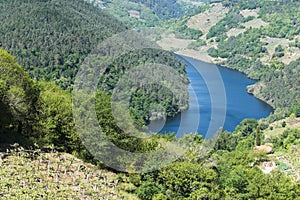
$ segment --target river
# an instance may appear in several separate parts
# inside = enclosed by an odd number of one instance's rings
[[[187,75],[190,80],[189,90],[190,100],[190,104],[189,109],[179,114],[173,118],[168,118],[166,122],[162,121],[154,121],[149,126],[149,130],[161,133],[171,132],[175,132],[177,137],[181,137],[183,134],[196,132],[200,134],[205,138],[210,138],[217,132],[219,128],[232,132],[241,121],[246,118],[253,118],[258,119],[266,117],[272,113],[273,109],[271,106],[248,93],[246,87],[255,83],[255,81],[250,79],[244,74],[235,70],[204,62],[191,58],[183,56],[177,56],[187,63]]]

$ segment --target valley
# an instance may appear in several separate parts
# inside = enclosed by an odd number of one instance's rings
[[[186,200],[269,199],[298,200],[300,196],[300,86],[300,1],[262,0],[225,0],[212,2],[196,0],[100,0],[16,0],[12,1],[0,0],[0,179],[0,199],[120,199],[163,200],[181,199]],[[147,127],[154,119],[163,122],[171,120],[181,123],[180,130],[169,130],[162,134],[157,131],[147,132]],[[220,116],[225,117],[223,126],[218,123]],[[199,116],[201,123],[196,124]],[[199,97],[198,102],[192,100]],[[203,135],[206,130],[209,134]]]

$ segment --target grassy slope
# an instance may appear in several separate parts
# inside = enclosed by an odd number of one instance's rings
[[[0,173],[0,198],[3,199],[85,199],[138,199],[135,195],[129,193],[125,190],[129,190],[134,186],[118,181],[122,179],[120,174],[117,178],[117,174],[109,171],[97,168],[97,167],[82,161],[69,154],[65,153],[52,152],[48,153],[41,153],[39,149],[31,152],[25,151],[21,148],[17,148],[7,153],[1,153],[0,166],[1,166]]]

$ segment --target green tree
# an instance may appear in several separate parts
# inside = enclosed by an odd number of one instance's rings
[[[256,146],[260,146],[261,144],[261,131],[259,126],[257,126],[256,131],[255,140],[255,144]]]
[[[70,151],[79,150],[81,143],[75,129],[75,125],[73,120],[72,109],[71,94],[67,91],[65,91],[58,87],[56,84],[47,82],[39,82],[38,86],[40,90],[40,96],[37,102],[36,109],[36,113],[37,123],[34,130],[35,138],[36,141],[43,145],[49,145],[53,144],[57,147],[70,152]]]
[[[209,193],[215,191],[216,185],[217,176],[216,172],[210,169],[206,169],[198,164],[194,164],[186,162],[175,162],[166,168],[160,171],[158,179],[162,183],[165,188],[167,196],[171,199],[189,197],[190,194],[198,190],[207,190]]]
[[[257,120],[253,119],[245,119],[236,127],[235,132],[235,133],[242,134],[240,135],[244,137],[254,133],[255,132],[257,127],[258,127],[258,123]]]
[[[34,83],[31,79],[20,66],[16,61],[16,59],[7,52],[1,49],[0,50],[0,106],[1,110],[0,121],[0,129],[2,133],[8,136],[13,133],[25,135],[32,135],[32,125],[34,124],[34,120],[35,104],[38,98],[39,92],[36,88]]]
[[[152,200],[154,196],[162,192],[162,187],[156,183],[154,182],[145,182],[138,188],[137,193],[139,198],[143,200]]]

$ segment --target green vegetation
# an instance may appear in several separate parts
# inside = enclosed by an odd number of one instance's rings
[[[277,108],[284,108],[286,109],[294,106],[295,113],[298,113],[296,104],[299,104],[300,95],[299,88],[297,82],[299,82],[300,70],[300,58],[296,61],[292,62],[288,65],[287,65],[282,69],[278,69],[272,72],[265,76],[263,80],[267,83],[265,88],[261,91],[263,98],[268,101],[272,101],[273,105]],[[288,112],[286,112],[286,116],[288,116]]]
[[[234,198],[241,199],[273,198],[280,199],[294,199],[300,195],[299,182],[294,182],[284,173],[292,169],[290,165],[278,159],[278,169],[270,174],[264,174],[260,169],[262,163],[269,160],[266,153],[253,151],[254,144],[267,142],[263,138],[265,130],[259,130],[261,125],[255,119],[245,119],[236,129],[234,133],[220,132],[214,139],[205,141],[198,135],[188,135],[178,140],[182,143],[190,144],[186,153],[174,163],[160,170],[145,174],[119,174],[117,178],[114,174],[114,180],[120,180],[120,186],[114,185],[119,193],[112,192],[116,198],[122,196],[129,199],[134,197],[130,192],[135,194],[142,199],[196,199],[200,197],[210,199]],[[90,167],[81,168],[75,166],[68,155],[60,153],[59,157],[54,154],[43,154],[31,144],[35,142],[42,146],[53,146],[58,150],[72,153],[83,159],[101,166],[85,148],[81,143],[77,134],[72,120],[70,94],[52,83],[44,82],[33,82],[18,65],[12,56],[2,50],[1,63],[2,69],[18,71],[18,80],[24,80],[29,88],[36,88],[28,90],[28,94],[38,94],[37,99],[31,104],[31,120],[28,128],[20,125],[30,121],[26,118],[20,118],[19,112],[13,112],[11,105],[18,105],[19,99],[18,94],[25,100],[24,92],[13,93],[15,98],[11,99],[9,104],[5,104],[9,92],[13,86],[20,89],[14,91],[27,91],[24,85],[10,77],[9,81],[3,72],[1,81],[5,87],[1,87],[1,106],[7,106],[11,116],[10,121],[6,121],[7,126],[2,126],[2,133],[15,133],[25,138],[30,142],[14,140],[0,140],[8,144],[19,142],[35,150],[17,150],[17,153],[9,153],[7,158],[2,159],[1,174],[11,173],[20,176],[20,181],[14,176],[9,176],[2,181],[1,188],[7,198],[20,198],[26,195],[34,198],[44,196],[56,198],[62,197],[82,197],[87,198],[97,195],[106,196],[98,187],[106,187],[103,182],[107,182],[107,178],[98,180],[95,172]],[[123,132],[117,125],[110,109],[111,97],[108,93],[98,91],[96,97],[96,107],[99,123],[110,140],[122,149],[135,152],[151,152],[161,147],[168,141],[176,140],[173,135],[158,135],[148,139],[141,139],[130,136]],[[296,150],[299,143],[299,129],[286,131],[279,137],[270,139],[274,144],[274,151],[289,153]],[[79,185],[80,194],[71,185],[75,183]],[[28,189],[36,187],[35,192],[29,194]],[[10,135],[1,134],[1,138],[9,139]],[[42,189],[46,184],[48,188],[47,192]],[[78,178],[80,173],[86,178]],[[208,154],[202,154],[204,148]],[[77,173],[71,177],[70,173]],[[14,123],[16,118],[19,123]],[[12,164],[15,171],[11,170]]]
[[[105,72],[99,84],[101,90],[112,92],[118,83],[118,80],[123,77],[125,72],[135,68],[137,69],[144,64],[151,63],[161,63],[170,67],[179,73],[182,78],[183,76],[182,82],[183,88],[178,88],[177,93],[181,95],[180,99],[176,98],[174,92],[168,89],[168,84],[174,85],[174,83],[170,83],[170,81],[164,80],[168,83],[161,82],[156,84],[148,85],[144,85],[132,92],[132,96],[129,103],[130,103],[129,108],[136,123],[142,126],[150,121],[150,117],[153,120],[161,117],[174,116],[178,113],[188,108],[188,100],[187,85],[189,81],[186,77],[185,64],[174,56],[172,53],[156,49],[146,49],[146,50],[131,52],[116,59]],[[122,89],[121,93],[127,95],[132,89],[130,83],[121,87],[128,87]],[[135,81],[140,82],[139,79],[145,73],[142,69],[135,77],[137,80],[131,78],[133,82]],[[161,73],[153,71],[152,74],[152,78],[160,77]],[[154,107],[160,104],[164,110]],[[154,65],[150,67],[156,67]]]
[[[227,199],[294,199],[299,197],[299,182],[292,181],[287,175],[291,166],[287,165],[281,168],[282,164],[278,164],[277,169],[268,174],[262,172],[262,164],[275,158],[275,163],[281,163],[280,159],[296,149],[299,144],[299,129],[295,129],[290,131],[285,132],[282,136],[274,138],[274,148],[275,154],[269,156],[264,152],[253,151],[256,131],[260,124],[255,119],[246,119],[237,127],[234,133],[221,132],[214,138],[215,142],[208,140],[200,142],[191,141],[186,137],[182,139],[195,144],[180,160],[157,172],[141,175],[142,182],[138,190],[139,197],[143,199]],[[196,147],[207,148],[208,155],[201,155],[201,153]],[[278,148],[284,148],[285,154],[280,154],[282,157],[272,157],[280,152]],[[297,166],[297,157],[295,154],[295,161],[294,166]],[[266,133],[262,129],[260,133]],[[296,174],[290,176],[295,178]],[[267,141],[263,139],[263,144]],[[281,142],[285,143],[284,147]]]
[[[175,33],[175,36],[178,38],[191,39],[197,40],[197,44],[199,42],[201,43],[200,37],[203,35],[202,31],[191,28],[187,26],[187,23],[190,18],[194,15],[199,14],[197,13],[203,12],[209,8],[209,6],[205,4],[206,5],[200,6],[194,9],[187,14],[179,18],[170,19],[162,25],[165,29],[169,30]]]
[[[272,105],[277,109],[278,113],[286,113],[277,118],[288,116],[288,108],[298,103],[300,96],[299,88],[297,83],[299,79],[299,59],[286,65],[283,61],[287,52],[286,47],[297,47],[298,41],[297,37],[300,32],[299,23],[297,20],[300,16],[300,5],[298,1],[223,1],[223,5],[230,8],[229,13],[208,31],[207,38],[212,38],[218,42],[217,48],[211,47],[208,51],[209,55],[215,58],[224,58],[220,64],[236,69],[245,73],[250,77],[261,81],[266,86],[257,91],[258,96]],[[244,9],[254,9],[259,8],[257,19],[263,20],[266,24],[260,27],[244,27],[245,22],[251,20],[249,17],[244,17],[239,12]],[[273,38],[277,39],[283,38],[295,41],[285,46],[280,44],[274,47],[273,54],[268,47],[268,36],[271,42]],[[227,31],[233,28],[237,28],[244,29],[244,32],[236,36],[227,37]],[[249,16],[253,19],[257,17]],[[271,60],[266,62],[266,58]]]
[[[112,15],[125,24],[129,27],[133,28],[148,27],[157,27],[161,24],[167,20],[177,18],[182,16],[186,14],[194,8],[196,7],[190,3],[182,1],[172,0],[157,0],[153,1],[137,0],[113,0],[115,1],[107,0],[100,1],[94,0],[84,0],[89,2],[95,6],[100,8],[104,11]]]
[[[42,151],[38,148],[27,150],[15,145],[10,148],[8,152],[1,154],[0,163],[1,167],[0,172],[1,184],[0,182],[1,199],[11,199],[15,200],[22,199],[103,199],[107,198],[112,199],[138,199],[136,195],[129,193],[124,185],[126,183],[120,183],[120,179],[115,173],[100,169],[90,164],[84,162],[67,153],[56,152],[52,149],[44,150]]]
[[[24,70],[18,65],[14,57],[9,54],[4,50],[0,49],[0,101],[1,114],[0,116],[0,125],[1,139],[8,138],[12,139],[16,138],[14,133],[20,133],[24,135],[30,135],[32,128],[32,121],[34,118],[34,109],[39,95],[38,91],[34,85],[34,83]]]
[[[238,24],[242,23],[240,22],[245,22],[246,20],[239,12],[232,10],[224,17],[224,18],[209,30],[209,32],[206,37],[208,39],[215,37],[223,38],[226,33],[226,32],[232,28],[239,28],[242,26]]]
[[[66,0],[42,1],[34,0],[26,2],[22,1],[0,1],[0,18],[2,22],[0,26],[0,41],[1,47],[17,57],[18,61],[29,73],[31,77],[38,79],[50,80],[54,81],[64,88],[68,88],[72,84],[80,64],[83,60],[98,44],[102,40],[109,37],[118,32],[125,30],[125,26],[112,17],[104,13],[90,4],[80,0]]]
[[[150,8],[154,13],[162,19],[166,20],[172,18],[176,18],[181,16],[185,14],[186,12],[186,11],[182,5],[180,4],[175,0],[155,0],[151,1],[143,0],[130,0],[130,1],[143,4]]]
[[[105,7],[104,12],[106,12],[115,17],[120,21],[121,21],[129,27],[135,28],[140,27],[153,27],[159,25],[163,20],[158,16],[149,8],[145,5],[140,3],[136,3],[128,0],[117,0],[111,1],[107,0],[103,1],[101,6],[99,7]]]
[[[95,49],[100,42],[109,37],[127,29],[122,23],[99,9],[84,1],[69,0],[55,1],[31,1],[27,2],[19,1],[5,1],[0,3],[0,7],[3,11],[0,15],[0,19],[9,19],[0,24],[1,28],[0,45],[5,49],[17,57],[18,61],[28,72],[31,77],[38,80],[53,81],[64,89],[71,89],[76,74],[83,61],[90,52]],[[173,54],[153,49],[132,53],[117,60],[108,68],[101,89],[111,92],[114,88],[118,80],[125,71],[131,67],[148,62],[155,62],[171,66],[185,77],[185,64],[180,62]],[[150,110],[152,105],[161,99],[165,100],[162,107],[168,111],[159,115],[173,116],[183,110],[187,109],[188,105],[187,87],[182,89],[186,102],[177,103],[168,90],[167,95],[164,88],[158,87],[145,89],[140,89],[137,93],[135,101],[143,102],[139,99],[147,97],[148,101],[138,107],[137,102],[131,102],[132,116],[135,120],[137,124],[142,125],[148,123],[151,116]],[[150,95],[155,93],[159,96]],[[15,9],[21,10],[20,12]]]
[[[175,138],[174,134],[154,135],[149,138],[137,138],[127,133],[145,136],[145,132],[127,124],[131,119],[117,119],[113,116],[112,103],[113,98],[112,91],[126,71],[150,63],[159,63],[167,65],[173,70],[179,73],[184,86],[175,91],[184,97],[181,103],[166,86],[171,83],[154,84],[136,89],[127,88],[119,95],[132,95],[129,104],[130,113],[136,124],[142,126],[152,118],[159,117],[164,115],[171,116],[187,108],[187,79],[184,65],[171,53],[160,50],[148,49],[126,53],[111,62],[101,78],[95,96],[82,96],[86,104],[95,103],[97,118],[104,134],[118,147],[131,152],[146,153],[165,148],[166,142],[177,141],[186,147],[186,153],[170,165],[158,170],[144,174],[116,173],[104,166],[83,145],[75,128],[72,113],[71,85],[81,62],[100,41],[126,29],[121,23],[101,11],[82,1],[68,0],[59,1],[55,0],[47,1],[31,0],[29,1],[1,1],[0,6],[0,18],[3,22],[0,29],[0,45],[18,57],[14,58],[7,51],[0,49],[0,179],[0,199],[134,199],[157,200],[180,199],[192,200],[201,199],[299,199],[300,193],[299,170],[299,147],[300,135],[299,120],[300,112],[299,73],[300,59],[286,65],[277,60],[285,54],[285,46],[276,45],[272,62],[266,64],[261,62],[260,58],[267,54],[267,48],[262,45],[261,36],[293,38],[298,34],[298,1],[293,2],[293,7],[289,1],[224,1],[223,4],[230,7],[229,15],[212,28],[209,34],[212,39],[218,41],[218,48],[213,48],[208,51],[214,57],[228,58],[224,64],[244,72],[251,77],[259,79],[265,83],[259,94],[263,98],[272,103],[280,114],[273,116],[266,120],[245,119],[238,125],[233,133],[220,130],[213,139],[203,140],[199,134],[188,134],[180,138]],[[261,7],[259,16],[271,24],[260,28],[250,28],[238,36],[227,38],[226,31],[254,18],[245,18],[238,13],[237,9],[251,9]],[[185,25],[190,15],[171,20],[169,26],[184,38],[196,39],[188,48],[196,49],[205,44],[200,38],[203,32],[192,29],[188,29]],[[161,10],[166,1],[154,1],[152,5],[145,1],[136,1],[144,4],[165,18],[181,15],[180,10],[172,6],[166,11]],[[135,160],[127,171],[135,172],[133,167],[154,162],[158,165],[164,161],[160,155],[156,158],[150,157],[145,161]],[[101,143],[91,136],[91,144],[105,148],[105,142]],[[265,165],[274,164],[272,170],[267,171]],[[68,153],[72,154],[94,165],[83,162]],[[118,115],[123,116],[123,110],[117,107]],[[290,45],[298,48],[298,39]],[[259,150],[258,146],[271,149],[269,151]],[[205,6],[199,8],[195,13],[205,10]],[[125,132],[120,128],[120,124],[127,127]],[[160,102],[165,111],[156,105]],[[122,158],[118,158],[117,163],[122,164]],[[28,75],[18,62],[28,71]],[[97,156],[103,154],[100,150]]]
[[[207,45],[205,44],[207,43],[203,40],[199,39],[200,40],[196,40],[196,41],[189,44],[188,47],[190,49],[192,49],[197,50],[199,47]]]
[[[93,158],[81,143],[79,136],[76,131],[73,119],[71,96],[70,91],[63,90],[53,83],[41,81],[37,82],[33,81],[16,62],[14,58],[4,50],[0,50],[1,80],[1,99],[0,104],[4,111],[1,115],[1,143],[12,143],[17,142],[26,146],[36,143],[42,146],[53,145],[58,149],[71,153],[73,153],[86,160],[93,161]],[[131,151],[145,152],[153,150],[166,140],[163,135],[155,137],[150,140],[144,139],[140,139],[130,136],[119,128],[112,114],[111,103],[111,94],[98,90],[96,96],[96,110],[100,124],[104,132],[109,138],[113,142],[121,148]],[[86,102],[91,102],[94,98],[88,97]],[[140,101],[137,95],[133,103]],[[143,92],[140,92],[141,98],[143,97]],[[132,132],[136,127],[131,127]],[[144,103],[149,103],[151,99]],[[166,102],[166,107],[170,102]],[[140,131],[139,134],[145,134]]]

